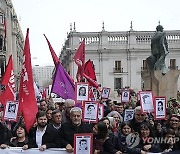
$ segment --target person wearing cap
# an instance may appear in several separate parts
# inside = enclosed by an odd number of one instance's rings
[[[62,123],[66,123],[66,122],[70,121],[70,111],[74,106],[75,108],[75,101],[71,99],[66,99],[64,103],[64,111],[62,111]]]

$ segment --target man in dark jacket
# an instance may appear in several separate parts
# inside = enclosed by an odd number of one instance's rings
[[[65,147],[67,152],[73,152],[74,138],[74,134],[83,133],[92,133],[92,128],[91,124],[89,124],[82,122],[82,111],[79,107],[75,107],[70,110],[70,117],[71,121],[66,123],[62,124],[60,135],[62,140],[63,147]]]
[[[26,145],[22,148],[24,149],[31,148],[36,148],[38,147],[40,151],[43,151],[48,148],[54,148],[58,147],[57,144],[59,144],[58,139],[58,134],[56,130],[50,125],[47,124],[47,121],[46,112],[42,111],[39,111],[36,115],[37,125],[36,127],[32,127],[30,130],[28,135],[29,141],[28,145]]]
[[[140,124],[143,122],[145,122],[145,119],[147,115],[144,113],[142,113],[140,105],[139,107],[138,105],[135,109],[134,117],[130,122],[134,131],[137,132],[138,132]]]

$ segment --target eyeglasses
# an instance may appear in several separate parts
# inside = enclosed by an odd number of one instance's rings
[[[137,116],[146,116],[143,114],[134,114]]]
[[[76,106],[70,106],[65,108],[70,108],[68,109],[73,108]]]
[[[174,122],[179,122],[179,120],[174,120],[172,119],[169,121]]]

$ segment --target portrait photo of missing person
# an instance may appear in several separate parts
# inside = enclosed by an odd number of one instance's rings
[[[155,97],[155,110],[156,108],[155,113],[155,119],[160,120],[162,120],[166,118],[166,98],[164,97]]]
[[[11,113],[15,113],[16,109],[16,104],[9,104],[8,108],[8,112]]]
[[[157,105],[157,110],[160,112],[164,110],[163,107],[163,102],[161,101],[159,101]]]
[[[89,115],[93,115],[95,112],[95,106],[92,104],[91,104],[87,106],[87,114]]]
[[[97,122],[98,118],[98,108],[99,110],[98,103],[96,102],[86,102],[84,103],[83,112],[83,121],[86,122],[93,122],[91,123],[96,122]]]
[[[79,150],[80,152],[84,152],[88,151],[88,149],[87,140],[85,139],[81,139],[79,142]]]
[[[6,103],[6,105],[4,115],[4,119],[7,120],[12,121],[16,121],[17,119],[18,105],[20,104],[17,102],[12,102],[10,101]]]
[[[130,92],[128,91],[122,91],[121,101],[124,102],[129,102],[130,101],[130,97],[128,96],[130,96]]]
[[[145,95],[141,98],[143,99],[143,103],[146,104],[150,104],[152,100],[151,100],[149,95]]]
[[[76,86],[76,99],[79,101],[88,101],[89,97],[89,87],[87,82],[87,84],[85,83],[77,83]]]
[[[86,87],[83,86],[79,88],[79,96],[86,96]]]
[[[110,90],[110,88],[106,88],[104,87],[102,91],[101,97],[103,98],[107,98],[105,99],[109,98]]]
[[[145,113],[150,112],[154,112],[154,107],[153,98],[152,91],[142,91],[138,94],[140,94],[140,99],[142,108],[142,112]]]
[[[93,147],[92,143],[93,137],[91,133],[87,134],[74,134],[74,154],[92,154],[92,145]]]

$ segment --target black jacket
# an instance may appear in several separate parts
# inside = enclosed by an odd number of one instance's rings
[[[47,125],[46,131],[45,132],[43,136],[42,137],[42,145],[46,144],[45,145],[48,147],[46,148],[55,148],[60,147],[58,139],[58,133],[51,125]],[[36,133],[37,127],[34,127],[30,129],[28,136],[29,140],[28,145],[29,148],[36,148],[39,146],[36,143]]]
[[[63,124],[62,125],[60,133],[60,138],[62,142],[62,148],[65,148],[67,144],[71,144],[72,148],[74,145],[74,134],[85,133],[92,133],[92,125],[90,124],[84,123],[82,122],[80,126],[76,126],[71,123],[73,122],[67,122]]]
[[[0,145],[3,144],[8,144],[10,139],[12,136],[10,131],[5,125],[0,122]]]

